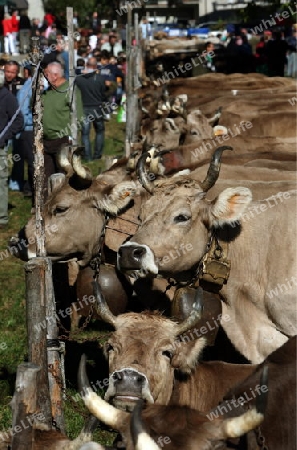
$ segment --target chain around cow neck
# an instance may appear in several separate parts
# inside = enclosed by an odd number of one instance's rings
[[[204,290],[217,293],[222,289],[223,285],[227,283],[231,267],[231,264],[227,257],[228,253],[228,242],[219,242],[215,229],[212,229],[204,252],[197,264],[194,274],[190,280],[182,281],[177,281],[173,278],[168,278],[168,284],[164,292],[165,294],[171,287],[180,286],[187,286],[195,288],[199,286],[203,287]]]

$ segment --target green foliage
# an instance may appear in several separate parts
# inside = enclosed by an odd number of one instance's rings
[[[78,11],[78,16],[80,20],[80,26],[84,26],[86,24],[81,23],[87,16],[91,18],[92,12],[96,10],[96,0],[84,0],[83,2],[80,0],[72,0],[70,5],[68,0],[45,0],[44,5],[46,10],[51,10],[55,15],[59,15],[62,11],[66,16],[66,8],[70,6],[73,8],[73,11]]]
[[[224,29],[226,25],[226,21],[225,21],[221,18],[219,18],[217,22],[216,23],[216,24],[211,25],[211,30],[215,31],[219,31]]]
[[[245,8],[244,8],[240,10],[239,15],[240,15],[240,19],[244,22],[248,22],[253,21],[257,19],[259,15],[259,11],[262,9],[253,1],[249,3],[248,4]]]
[[[66,14],[66,7],[73,6],[73,10],[78,12],[79,26],[85,28],[90,28],[90,19],[94,11],[98,11],[99,19],[111,20],[116,19],[120,21],[120,17],[117,15],[116,10],[119,9],[120,0],[101,0],[99,3],[95,0],[72,0],[71,5],[69,5],[69,0],[45,0],[44,5],[46,10],[48,9],[52,10],[55,15],[62,13]]]

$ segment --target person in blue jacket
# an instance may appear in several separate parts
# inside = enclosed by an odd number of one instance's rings
[[[32,104],[32,66],[28,65],[23,68],[27,70],[28,77],[24,84],[17,94],[17,100],[24,118],[24,126],[21,132],[17,137],[18,143],[19,158],[14,161],[10,179],[10,187],[13,187],[13,183],[17,182],[19,185],[19,190],[23,191],[24,196],[34,198],[33,193],[33,177],[34,173],[33,158],[33,127]],[[28,180],[26,184],[24,181],[24,166],[25,160],[27,160],[28,170]]]

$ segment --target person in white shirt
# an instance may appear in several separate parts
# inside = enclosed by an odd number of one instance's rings
[[[117,43],[117,39],[116,35],[113,34],[109,36],[109,42],[104,43],[101,47],[101,52],[102,50],[106,50],[109,52],[110,56],[114,56],[117,57],[118,53],[123,51],[122,45],[118,42]]]

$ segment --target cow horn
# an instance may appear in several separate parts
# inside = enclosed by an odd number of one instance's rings
[[[189,315],[184,321],[177,325],[175,335],[178,336],[182,334],[187,331],[193,327],[201,320],[203,309],[203,291],[201,287],[198,287],[196,290],[194,302],[192,311]]]
[[[233,148],[229,146],[222,146],[218,148],[217,148],[214,153],[212,157],[210,165],[205,179],[201,184],[201,186],[204,192],[206,192],[212,187],[213,187],[219,176],[220,170],[220,161],[222,153],[225,150],[233,150]]]
[[[126,171],[129,173],[133,172],[135,170],[136,162],[136,157],[137,157],[139,152],[136,150],[129,155],[128,160],[126,166]]]
[[[80,394],[86,406],[93,415],[98,419],[107,425],[119,431],[121,426],[129,417],[129,413],[119,410],[105,401],[98,395],[94,392],[90,386],[86,371],[86,358],[85,354],[83,354],[80,361],[78,373],[78,386]]]
[[[97,281],[93,281],[95,282],[92,282],[93,286],[93,288],[96,300],[96,310],[99,315],[105,322],[111,324],[115,329],[116,327],[116,316],[113,315],[108,306],[105,299],[100,287],[99,283]]]
[[[137,163],[136,168],[136,173],[139,181],[142,186],[151,194],[153,194],[154,189],[154,185],[152,181],[150,179],[145,169],[146,159],[151,157],[149,152],[144,152],[140,157]]]
[[[55,173],[50,176],[48,180],[48,196],[57,188],[62,185],[65,180],[65,174],[59,173]]]
[[[222,113],[222,108],[221,105],[215,113],[214,116],[208,119],[207,119],[209,124],[212,124],[214,126],[218,124]]]
[[[57,155],[57,162],[60,167],[66,172],[66,175],[68,178],[72,176],[74,171],[69,159],[69,154],[70,152],[69,145],[63,145]]]
[[[74,152],[72,158],[72,162],[73,168],[76,174],[81,178],[87,180],[92,180],[92,175],[89,169],[81,165],[81,157],[78,153]]]
[[[143,407],[144,402],[141,398],[136,404],[133,410],[131,419],[130,424],[130,428],[131,434],[135,448],[135,450],[160,450],[160,448],[153,440],[145,430],[142,419],[141,415]]]
[[[223,427],[225,436],[230,438],[239,437],[248,432],[256,428],[261,424],[264,419],[264,415],[266,408],[268,397],[268,388],[263,394],[263,390],[257,398],[256,406],[243,414],[241,416],[230,419],[225,420],[223,423]],[[268,366],[264,366],[260,382],[261,387],[268,385]]]

